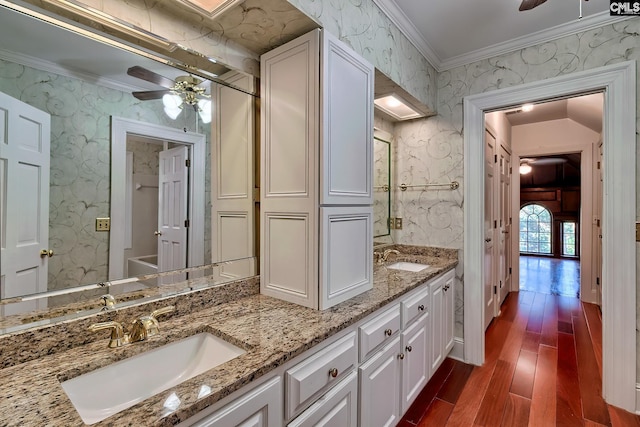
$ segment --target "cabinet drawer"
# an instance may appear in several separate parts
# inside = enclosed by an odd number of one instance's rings
[[[425,285],[425,288],[405,298],[401,303],[402,317],[402,327],[405,328],[415,320],[419,318],[422,315],[428,312],[429,300],[429,287]]]
[[[348,427],[355,427],[357,424],[357,410],[358,404],[357,387],[358,387],[356,370],[354,371],[343,380],[336,386],[331,389],[309,408],[287,426],[290,427],[334,426]]]
[[[286,387],[286,411],[287,419],[290,419],[311,403],[314,397],[328,386],[336,383],[357,365],[357,350],[356,333],[352,332],[309,357],[292,368],[286,371],[285,375]]]
[[[366,360],[372,353],[372,352],[400,330],[401,323],[399,306],[397,304],[390,308],[359,327],[360,351],[360,362]]]

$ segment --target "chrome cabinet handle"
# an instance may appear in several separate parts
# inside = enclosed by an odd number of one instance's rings
[[[411,352],[412,350],[412,346],[407,346],[406,349],[407,352]]]
[[[398,356],[399,359],[402,360],[405,358],[405,354],[404,353],[400,353]]]
[[[391,336],[393,333],[392,329],[386,329],[384,332],[386,336]]]
[[[485,242],[488,243],[492,241],[492,239],[490,238],[485,238]]]
[[[154,231],[154,235],[157,236],[161,236],[162,234],[162,232],[160,231]]]
[[[336,378],[338,376],[338,372],[339,373],[337,368],[333,368],[329,370],[329,374],[332,378]]]
[[[419,311],[423,311],[425,310],[425,306],[423,305],[419,305],[418,308]]]

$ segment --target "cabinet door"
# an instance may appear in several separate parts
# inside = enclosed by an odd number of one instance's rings
[[[402,391],[401,395],[402,401],[401,406],[403,414],[406,411],[426,384],[430,376],[430,364],[429,357],[430,353],[429,326],[430,317],[428,313],[422,316],[418,321],[401,334],[401,345],[404,358],[401,362],[402,370]]]
[[[315,30],[261,56],[261,202],[260,206],[261,228],[260,251],[261,293],[313,308],[318,308],[318,220],[319,108],[319,30]]]
[[[443,313],[444,325],[444,357],[446,357],[452,349],[454,344],[455,305],[455,291],[454,287],[455,279],[455,273],[453,269],[443,277],[445,277],[445,281],[443,289],[444,293],[444,309]]]
[[[331,427],[355,427],[357,424],[357,408],[358,404],[357,393],[357,373],[352,371],[346,378],[320,398],[320,399],[287,426],[289,427],[310,427],[314,426]]]
[[[321,224],[320,229],[321,248],[320,253],[320,309],[324,310],[372,288],[373,284],[372,238],[373,234],[372,206],[362,207],[320,207]]]
[[[360,416],[360,425],[369,427],[388,426],[395,426],[400,418],[400,401],[398,397],[400,393],[400,365],[399,352],[400,337],[396,337],[393,341],[359,368]]]
[[[324,30],[322,39],[321,74],[322,87],[321,110],[321,157],[320,164],[322,177],[320,182],[321,190],[320,205],[373,205],[372,187],[373,143],[373,93],[374,71],[373,66],[328,32]]]
[[[430,309],[431,321],[431,356],[430,360],[431,366],[431,372],[435,372],[442,362],[444,357],[443,353],[444,333],[444,289],[443,291],[444,282],[443,277],[439,277],[430,285],[431,301]]]
[[[240,397],[213,414],[193,425],[200,427],[265,427],[282,425],[283,421],[283,410],[282,383],[280,377],[276,377],[262,385]]]

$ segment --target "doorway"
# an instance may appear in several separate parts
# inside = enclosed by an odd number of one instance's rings
[[[602,247],[603,270],[602,275],[603,311],[603,390],[605,399],[610,403],[630,411],[635,411],[636,355],[635,325],[636,321],[636,260],[634,239],[636,187],[635,180],[629,180],[627,176],[635,176],[636,164],[635,144],[627,143],[635,140],[636,107],[635,102],[635,62],[630,61],[468,97],[464,101],[465,233],[464,258],[464,355],[467,362],[482,365],[484,357],[483,305],[476,302],[482,300],[482,289],[484,241],[483,235],[484,211],[484,158],[483,154],[484,112],[521,104],[531,99],[542,100],[596,91],[605,91],[605,127],[603,135],[603,178]]]
[[[159,174],[175,182],[175,175],[186,174],[180,181],[189,181],[188,192],[169,196],[187,206],[188,218],[180,220],[180,224],[187,227],[180,232],[186,232],[187,247],[180,250],[186,260],[186,268],[204,264],[204,223],[205,139],[204,135],[127,119],[112,117],[112,159],[111,182],[111,224],[132,224],[131,211],[127,206],[132,207],[132,195],[139,183],[139,191],[144,189],[143,176],[137,184],[131,180],[127,183],[129,175],[127,165],[127,140],[141,141],[162,141],[158,145],[163,149],[158,156],[159,172],[163,169],[161,160],[164,152],[167,165],[177,164],[173,158],[181,158],[180,163],[185,164],[188,151],[190,154],[189,167],[178,173],[174,170]],[[127,234],[127,227],[115,227],[111,230],[109,250],[109,279],[114,280],[124,277],[125,269],[125,248],[129,247],[127,237],[134,234]],[[173,230],[157,223],[159,216],[154,221],[156,225],[154,233],[159,245],[164,237],[175,234]],[[145,267],[145,263],[152,266],[147,257],[135,263],[135,267]],[[158,203],[162,203],[162,191],[157,191]],[[156,266],[162,262],[158,258]]]

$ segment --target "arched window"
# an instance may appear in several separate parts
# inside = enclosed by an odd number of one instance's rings
[[[520,252],[544,254],[552,254],[551,235],[551,228],[552,220],[551,213],[547,209],[540,205],[534,204],[530,204],[521,208],[519,216],[520,220]]]

